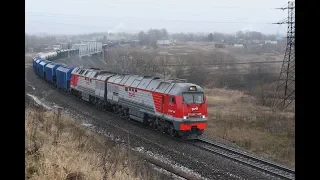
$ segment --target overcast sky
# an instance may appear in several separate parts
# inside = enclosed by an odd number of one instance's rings
[[[278,22],[287,17],[287,11],[278,10],[273,8],[283,7],[289,2],[286,0],[25,0],[26,5],[25,14],[25,32],[33,34],[39,33],[60,34],[75,34],[97,32],[138,32],[140,29],[145,31],[151,28],[166,28],[169,33],[174,32],[211,32],[234,33],[240,30],[246,30],[257,31],[268,34],[286,34],[286,25],[275,25],[270,23]]]

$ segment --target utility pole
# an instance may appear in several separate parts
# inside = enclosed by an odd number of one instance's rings
[[[295,102],[295,7],[294,2],[290,1],[289,1],[287,7],[279,8],[278,9],[284,10],[288,10],[288,18],[284,20],[273,24],[288,24],[287,33],[287,42],[285,55],[283,61],[279,78],[273,102],[273,107],[276,108],[281,107],[279,108],[283,109],[287,108],[294,100]]]

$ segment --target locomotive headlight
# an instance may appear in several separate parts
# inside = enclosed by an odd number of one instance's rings
[[[205,115],[202,115],[202,118],[205,118]]]
[[[188,119],[188,116],[183,116],[183,119]]]

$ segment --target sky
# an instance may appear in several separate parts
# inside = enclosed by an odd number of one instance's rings
[[[47,33],[48,34],[79,34],[97,32],[127,32],[134,33],[141,30],[146,31],[151,28],[155,29],[166,28],[169,33],[188,32],[202,32],[207,33],[212,32],[231,33],[235,33],[240,30],[258,31],[267,34],[286,34],[287,24],[280,25],[272,24],[280,21],[286,18],[288,13],[287,10],[280,10],[275,8],[285,7],[288,2],[287,0],[192,0],[49,0],[25,0],[25,32],[31,34]]]

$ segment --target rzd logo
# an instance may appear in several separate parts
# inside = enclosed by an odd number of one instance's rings
[[[135,97],[135,93],[133,92],[129,92],[129,97]]]
[[[194,111],[198,110],[198,107],[194,107],[196,108],[191,108],[193,112]]]

